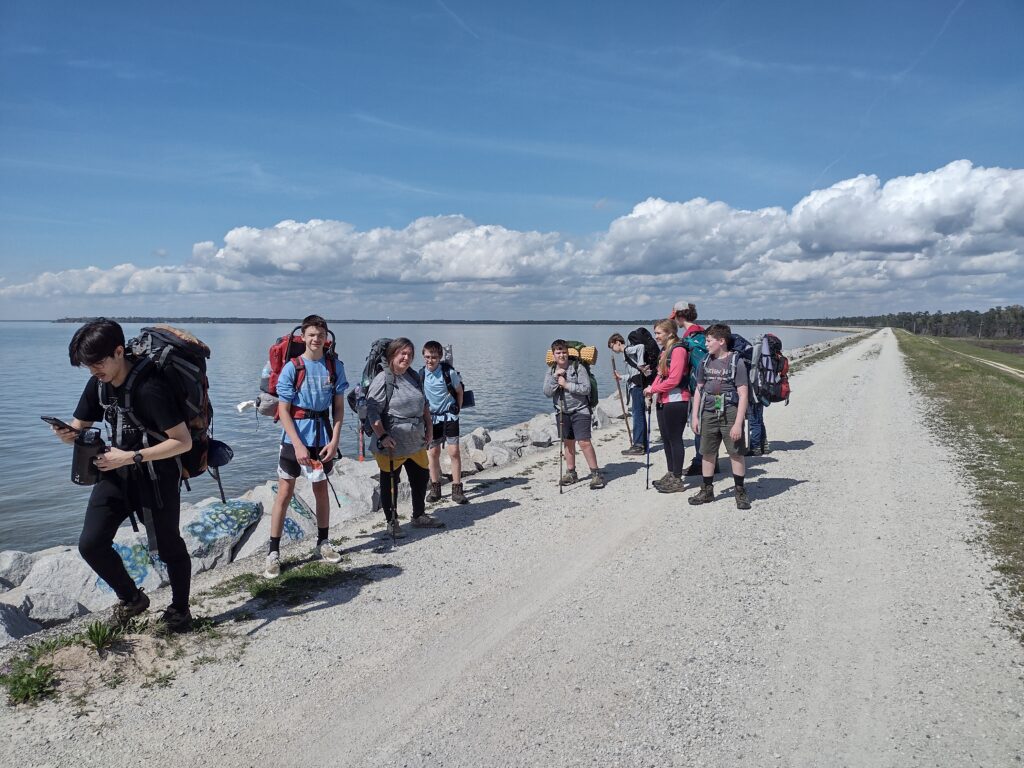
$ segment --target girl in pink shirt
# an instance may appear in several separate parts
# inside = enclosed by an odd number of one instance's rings
[[[657,375],[654,381],[645,391],[645,395],[653,397],[656,406],[658,423],[665,451],[668,471],[662,478],[653,483],[657,491],[665,493],[681,492],[685,489],[682,477],[684,458],[683,434],[687,421],[690,395],[684,375],[687,369],[688,355],[677,334],[677,326],[674,320],[660,320],[654,327],[654,337],[663,349],[659,362]]]

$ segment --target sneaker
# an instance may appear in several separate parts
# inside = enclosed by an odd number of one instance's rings
[[[595,470],[591,474],[591,478],[589,488],[593,490],[605,488],[606,482],[602,475],[599,471]]]
[[[274,578],[280,575],[281,571],[280,560],[280,556],[278,551],[272,551],[267,555],[263,575],[266,578]]]
[[[579,480],[576,470],[572,469],[567,471],[560,479],[560,485],[565,486],[577,483]]]
[[[327,540],[317,543],[316,551],[320,558],[330,563],[339,563],[342,559],[342,554]]]
[[[714,495],[713,486],[703,485],[702,483],[700,490],[695,494],[688,498],[688,503],[691,505],[697,505],[713,501]]]
[[[621,451],[621,455],[628,456],[632,456],[645,455],[646,451],[643,445],[633,445],[626,449]]]
[[[131,619],[147,610],[150,604],[150,600],[143,590],[139,589],[136,597],[131,601],[126,601],[122,600],[112,609],[112,620],[115,625],[124,627]]]
[[[170,605],[162,614],[157,623],[157,627],[173,633],[181,633],[190,632],[193,628],[193,618],[189,609],[181,611]]]
[[[736,508],[740,510],[749,510],[751,507],[745,487],[737,486],[735,489],[735,498]]]
[[[686,468],[685,474],[687,477],[694,476],[702,476],[702,462],[698,461],[694,461]]]
[[[467,504],[469,501],[464,492],[464,487],[462,483],[453,483],[451,496],[452,502],[459,504]]]
[[[445,523],[427,513],[425,513],[417,517],[413,516],[411,523],[412,526],[418,528],[440,528],[445,527]]]
[[[662,493],[670,493],[681,492],[685,490],[685,485],[681,478],[672,475],[669,479],[661,483],[657,486],[657,490]]]
[[[405,537],[405,533],[401,530],[400,523],[396,518],[386,525],[386,531],[394,538],[401,538]]]
[[[427,503],[437,503],[442,497],[441,486],[441,482],[430,482],[430,489],[427,494],[425,499]]]

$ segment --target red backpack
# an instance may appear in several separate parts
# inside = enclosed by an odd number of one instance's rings
[[[275,421],[278,421],[277,408],[278,400],[277,386],[280,375],[286,363],[291,361],[296,371],[294,387],[297,393],[304,383],[306,372],[303,355],[306,346],[301,334],[301,325],[285,336],[278,337],[270,347],[268,353],[268,362],[264,369],[261,379],[261,394],[257,401],[258,410],[265,415],[272,415]],[[336,347],[336,337],[332,331],[328,331],[329,338],[324,347],[324,362],[328,370],[330,383],[332,387],[336,381],[337,362]],[[291,412],[293,419],[315,418],[317,414],[295,406]]]

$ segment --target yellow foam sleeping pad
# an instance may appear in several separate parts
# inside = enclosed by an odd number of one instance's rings
[[[568,355],[570,359],[578,359],[586,365],[591,366],[596,363],[598,355],[598,351],[596,347],[592,346],[585,346],[580,342],[568,341]],[[549,367],[554,364],[554,357],[552,352],[549,348],[546,353],[546,363]]]

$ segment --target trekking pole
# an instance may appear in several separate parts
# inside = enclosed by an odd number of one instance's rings
[[[630,429],[625,407],[624,400],[619,379],[617,373],[615,358],[614,355],[611,359],[612,368],[620,403],[622,410],[623,418],[627,433],[627,438],[632,446],[633,443],[633,437]]]
[[[362,462],[365,460],[364,445],[364,434],[362,429],[360,429],[358,435],[358,461]]]
[[[389,527],[392,537],[393,545],[395,545],[397,539],[394,528],[397,521],[397,485],[395,481],[393,449],[389,449],[388,453],[389,459],[389,481],[391,489],[391,507],[389,516]]]
[[[557,421],[559,465],[558,474],[558,480],[559,494],[563,494],[562,478],[563,470],[562,465],[563,459],[564,445],[562,435],[563,430],[564,400],[564,393],[559,402]]]
[[[646,445],[646,474],[645,489],[649,491],[650,485],[650,455],[651,433],[651,415],[653,399],[649,399],[647,405],[647,422]]]

